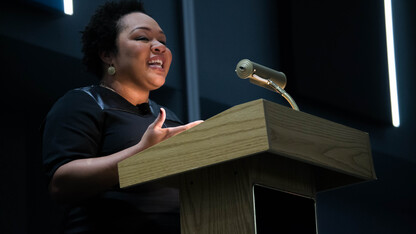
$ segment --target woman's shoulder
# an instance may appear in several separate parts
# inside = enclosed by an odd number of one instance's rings
[[[91,94],[91,90],[93,90],[95,86],[87,86],[85,87],[77,88],[67,91],[63,96],[59,98],[55,104],[55,106],[58,105],[63,105],[67,106],[67,105],[76,107],[77,106],[84,104],[92,103],[96,102]]]
[[[62,103],[77,105],[77,106],[82,105],[91,105],[96,107],[102,110],[106,108],[111,104],[111,100],[118,99],[113,102],[120,102],[118,95],[113,94],[113,92],[106,89],[98,85],[91,85],[89,86],[81,87],[70,90],[66,93],[59,99],[57,103],[61,102]]]
[[[92,85],[87,87],[77,88],[68,91],[56,101],[50,110],[47,116],[56,115],[70,115],[74,113],[83,112],[90,112],[88,113],[96,112],[100,112],[100,108],[95,99],[90,95],[86,91],[94,87]]]

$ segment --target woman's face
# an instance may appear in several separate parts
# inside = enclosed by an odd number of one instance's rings
[[[118,51],[113,60],[113,63],[116,69],[116,79],[124,84],[133,85],[145,91],[150,91],[161,87],[164,83],[169,70],[172,59],[171,51],[166,46],[166,37],[159,25],[154,19],[143,13],[132,13],[122,17],[119,22],[121,26],[117,41]]]

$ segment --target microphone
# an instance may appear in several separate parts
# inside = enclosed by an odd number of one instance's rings
[[[236,66],[235,72],[241,79],[245,79],[249,78],[249,81],[254,84],[276,92],[282,95],[289,103],[294,110],[299,110],[298,106],[293,99],[284,89],[286,85],[287,81],[285,74],[282,72],[277,71],[261,65],[251,61],[247,59],[242,59]]]
[[[287,81],[285,74],[283,73],[258,64],[247,59],[242,59],[237,65],[235,70],[237,74],[241,79],[245,79],[250,78],[250,82],[257,85],[268,89],[274,91],[267,82],[267,80],[270,80],[276,84],[281,88],[284,89],[286,85]]]

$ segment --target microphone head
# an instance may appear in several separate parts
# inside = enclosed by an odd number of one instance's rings
[[[285,74],[282,72],[277,71],[256,63],[251,61],[248,59],[244,59],[239,61],[236,67],[235,71],[240,79],[245,79],[250,78],[250,82],[252,83],[268,89],[273,90],[268,84],[267,86],[267,80],[270,80],[283,89],[285,88],[287,81]],[[260,79],[254,77],[255,74]]]
[[[254,71],[254,67],[253,63],[249,60],[248,59],[244,59],[240,61],[237,63],[235,71],[237,73],[238,77],[242,78],[240,79],[245,79],[249,78],[253,75]]]

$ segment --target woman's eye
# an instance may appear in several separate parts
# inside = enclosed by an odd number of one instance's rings
[[[159,41],[161,44],[166,45],[166,41]]]
[[[140,41],[148,41],[150,40],[146,37],[136,37],[135,40]]]

